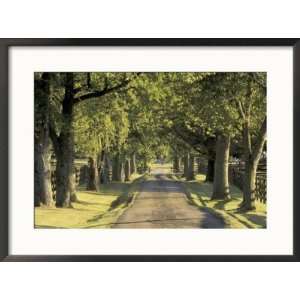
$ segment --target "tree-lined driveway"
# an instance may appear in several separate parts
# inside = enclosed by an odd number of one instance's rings
[[[224,224],[223,220],[189,203],[181,183],[168,177],[162,169],[155,169],[149,179],[141,183],[140,190],[131,207],[126,210],[118,219],[113,228],[223,228]]]

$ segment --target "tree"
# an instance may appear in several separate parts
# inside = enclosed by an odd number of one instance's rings
[[[57,163],[56,164],[56,180],[57,184],[56,205],[58,207],[70,207],[72,198],[74,193],[71,191],[72,181],[72,175],[74,156],[74,137],[73,122],[74,116],[73,114],[75,106],[88,100],[97,98],[98,99],[115,92],[118,91],[128,85],[135,75],[130,74],[128,78],[126,73],[114,75],[110,73],[95,74],[94,82],[88,73],[85,81],[82,80],[83,74],[66,73],[62,74],[64,91],[63,99],[60,103],[59,114],[60,130],[58,130],[53,122],[50,125],[50,135],[54,146]],[[74,76],[79,78],[76,78],[76,83]]]
[[[242,122],[242,135],[244,152],[243,154],[245,167],[243,185],[243,201],[240,208],[241,211],[251,210],[255,208],[256,190],[256,177],[257,167],[266,141],[267,119],[265,111],[266,105],[266,73],[250,73],[246,75],[246,83],[244,86],[244,92],[239,95],[239,97],[235,97],[234,100]]]
[[[195,163],[194,158],[195,158],[193,153],[191,153],[193,152],[189,153],[188,166],[187,175],[186,179],[189,180],[194,180],[195,178],[194,165]]]
[[[35,206],[39,206],[41,204],[48,206],[52,205],[53,201],[51,182],[51,165],[50,161],[51,157],[51,144],[49,134],[49,112],[51,93],[52,93],[51,86],[51,76],[49,73],[35,74],[35,86],[34,90],[35,94],[35,109],[34,154],[34,202]]]
[[[209,106],[214,112],[207,113],[209,116],[210,129],[214,131],[217,137],[214,189],[212,197],[225,199],[229,197],[228,185],[228,164],[230,144],[230,138],[236,138],[239,140],[241,135],[243,142],[243,153],[245,166],[242,209],[247,210],[254,208],[256,170],[264,145],[266,138],[266,107],[265,88],[266,80],[265,73],[216,73],[202,81],[201,95],[205,94],[212,100],[207,102],[213,105]],[[256,145],[252,148],[252,144]]]
[[[119,149],[118,152],[123,147],[128,136],[128,115],[119,99],[115,96],[111,95],[106,97],[103,101],[91,100],[82,104],[76,108],[74,125],[75,135],[75,148],[78,153],[89,157],[89,175],[87,181],[87,190],[100,190],[101,175],[104,181],[108,181],[108,169],[109,167],[108,158],[112,148]]]
[[[214,169],[213,192],[211,198],[214,199],[225,199],[225,200],[230,198],[229,184],[228,171],[229,156],[230,142],[230,135],[223,135],[221,134],[217,136],[216,157]]]

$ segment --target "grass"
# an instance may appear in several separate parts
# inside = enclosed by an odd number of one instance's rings
[[[172,164],[170,163],[165,163],[161,164],[157,163],[151,163],[150,165],[151,169],[157,169],[155,168],[163,169],[167,169],[165,170],[170,171],[172,167]]]
[[[212,183],[205,182],[205,175],[201,174],[196,176],[196,180],[187,182],[183,181],[185,187],[189,198],[194,204],[201,208],[205,208],[216,215],[221,216],[224,220],[227,228],[266,228],[266,217],[267,211],[266,204],[259,202],[255,202],[256,208],[254,211],[243,213],[239,213],[235,211],[239,206],[242,200],[242,192],[235,186],[231,185],[230,189],[231,193],[231,200],[210,200],[213,188]]]
[[[141,175],[133,174],[131,183],[121,183],[113,182],[105,185],[101,185],[101,192],[87,191],[80,187],[77,193],[78,201],[73,203],[73,208],[39,207],[35,208],[35,228],[110,228],[115,222],[125,209],[129,207],[134,196],[137,191],[137,184],[141,178]]]

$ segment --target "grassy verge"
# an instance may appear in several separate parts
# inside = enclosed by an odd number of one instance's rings
[[[172,164],[170,163],[165,163],[161,164],[157,163],[151,163],[150,165],[151,169],[159,169],[167,171],[165,172],[170,172],[172,167]]]
[[[41,207],[35,208],[35,228],[110,228],[122,213],[130,206],[133,199],[138,190],[138,183],[146,176],[133,175],[130,183],[123,183],[113,182],[105,185],[101,185],[101,192],[87,191],[80,187],[77,195],[79,200],[73,204],[73,208],[69,208]]]
[[[196,205],[201,208],[207,209],[212,213],[222,217],[224,220],[227,228],[266,228],[266,204],[258,202],[256,204],[256,210],[250,212],[244,213],[237,213],[236,210],[239,206],[242,200],[242,192],[235,186],[231,185],[231,200],[209,200],[212,193],[212,183],[205,182],[205,175],[200,174],[196,176],[196,180],[187,182],[182,180],[182,182],[187,192],[188,198]]]

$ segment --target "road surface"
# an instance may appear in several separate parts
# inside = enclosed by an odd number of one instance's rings
[[[183,188],[180,182],[170,179],[166,174],[166,169],[160,169],[158,168],[152,171],[152,174],[148,180],[141,183],[140,190],[133,203],[118,219],[113,228],[223,228],[224,224],[223,220],[189,203]]]

